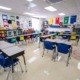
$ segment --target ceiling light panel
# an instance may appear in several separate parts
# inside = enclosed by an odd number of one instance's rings
[[[43,8],[51,12],[56,11],[57,11],[57,9],[51,6],[50,6]]]
[[[0,5],[0,9],[7,10],[12,10],[12,9],[7,7],[1,6]]]
[[[34,0],[27,0],[25,1],[31,2]]]
[[[27,12],[23,14],[33,16],[35,14]]]
[[[58,15],[62,16],[66,15],[64,13],[59,13]]]

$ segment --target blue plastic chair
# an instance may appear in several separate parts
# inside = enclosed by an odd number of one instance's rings
[[[5,71],[6,68],[10,68],[7,78],[7,80],[8,80],[8,79],[11,69],[10,67],[13,65],[15,66],[19,61],[19,65],[20,63],[18,58],[17,58],[13,60],[13,63],[11,59],[12,58],[6,58],[2,55],[0,55],[0,66],[4,68]],[[21,65],[20,65],[22,72],[23,72]]]
[[[43,57],[45,49],[47,49],[47,54],[48,52],[48,50],[52,50],[53,51],[53,55],[51,61],[53,58],[55,62],[55,58],[54,53],[56,50],[56,48],[55,43],[47,41],[44,41],[44,44],[42,57]]]
[[[33,33],[32,38],[36,38],[36,34],[34,34]]]
[[[58,52],[65,54],[68,54],[67,62],[66,66],[68,66],[69,62],[70,57],[71,59],[72,47],[66,44],[62,43],[57,43],[57,58],[58,56]]]
[[[54,34],[54,32],[50,32],[50,34]]]
[[[62,35],[62,39],[68,39],[68,36],[66,35]]]

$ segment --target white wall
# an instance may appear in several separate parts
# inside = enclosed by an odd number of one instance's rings
[[[8,20],[10,20],[10,16],[19,16],[19,21],[21,25],[20,27],[24,29],[28,29],[29,27],[29,26],[28,22],[31,21],[32,21],[32,17],[19,15],[15,14],[6,13],[4,12],[0,12],[0,24],[2,28],[3,26],[2,14],[6,14],[8,16]],[[44,19],[39,19],[40,24],[38,25],[37,25],[40,29],[42,25],[42,20]],[[34,25],[36,26],[36,24]],[[16,22],[16,19],[15,20]]]

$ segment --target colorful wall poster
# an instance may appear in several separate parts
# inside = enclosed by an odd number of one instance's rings
[[[50,18],[49,21],[49,25],[52,25],[53,23],[53,18]]]
[[[4,14],[2,14],[2,19],[4,20],[8,20],[8,16]]]
[[[10,16],[10,20],[15,21],[15,16]]]
[[[4,27],[9,27],[8,20],[8,16],[4,14],[2,14],[3,24]]]
[[[15,22],[17,23],[17,27],[20,27],[20,22],[19,21]]]
[[[68,24],[69,22],[69,16],[65,16],[67,17],[64,17],[64,24]]]
[[[71,16],[70,19],[70,24],[74,24],[76,22],[77,16],[75,15],[73,16]]]
[[[80,24],[80,17],[77,17],[77,24]]]
[[[55,24],[59,24],[60,22],[60,17],[56,17],[55,20]]]
[[[8,21],[6,20],[4,20],[3,23],[4,27],[9,27]]]
[[[15,28],[17,27],[16,22],[12,21],[12,27]]]

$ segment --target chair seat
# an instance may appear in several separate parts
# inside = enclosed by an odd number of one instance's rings
[[[20,39],[21,41],[24,40],[24,36],[21,36]]]
[[[76,36],[71,36],[71,40],[76,40]]]
[[[16,63],[20,60],[18,58],[14,59],[13,62],[13,64],[11,59],[12,58],[6,58],[2,55],[0,55],[0,65],[5,68],[12,66],[11,65]]]
[[[30,39],[31,38],[30,34],[28,37],[27,35],[27,39]]]
[[[14,59],[13,62],[13,64],[10,58],[8,58],[5,63],[4,66],[4,68],[10,67],[11,65],[16,63],[20,60],[18,58]]]

